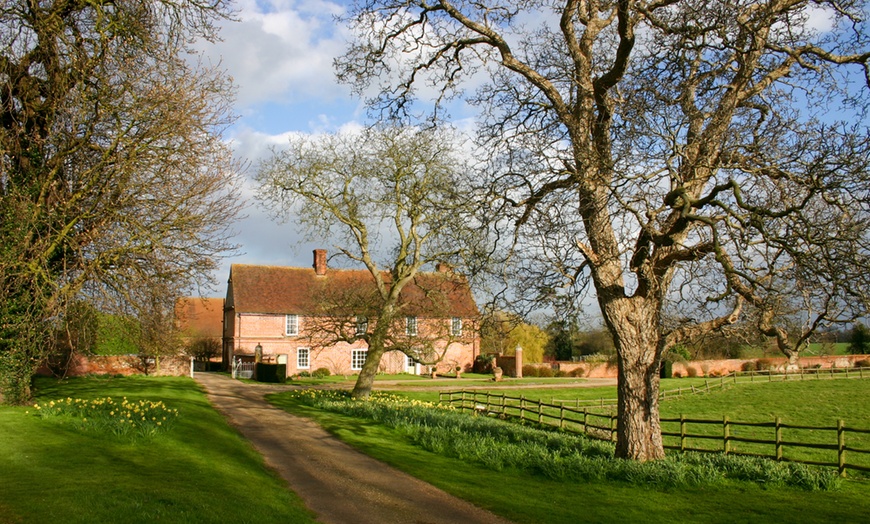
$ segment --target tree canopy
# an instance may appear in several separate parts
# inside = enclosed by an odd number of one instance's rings
[[[221,70],[206,66],[187,54],[186,45],[195,38],[215,38],[215,22],[229,16],[226,0],[163,0],[155,2],[84,0],[9,0],[0,10],[0,240],[0,393],[13,403],[28,398],[30,378],[49,346],[44,322],[64,315],[65,307],[76,299],[87,299],[101,308],[127,312],[165,310],[183,288],[207,283],[218,256],[231,248],[229,228],[239,209],[231,152],[221,139],[222,130],[233,120],[228,110],[233,87]]]
[[[409,335],[404,324],[409,307],[439,312],[446,293],[442,286],[428,286],[423,293],[426,304],[415,304],[400,300],[403,291],[411,283],[425,287],[427,283],[419,279],[420,272],[442,263],[459,265],[469,253],[482,246],[479,232],[471,227],[477,209],[468,192],[467,168],[458,152],[456,134],[441,128],[418,129],[392,126],[379,126],[351,133],[292,138],[286,149],[278,151],[259,168],[260,198],[278,217],[291,218],[313,238],[333,240],[335,249],[345,260],[366,267],[374,282],[371,289],[342,290],[342,296],[321,296],[324,313],[319,332],[331,342],[365,340],[369,349],[353,393],[356,397],[368,397],[384,351],[399,350],[425,364],[435,364],[445,351],[435,347],[436,340],[451,340],[448,323],[442,325],[443,331],[426,337],[422,331]],[[460,279],[456,283],[468,286],[460,276],[450,273],[450,279]],[[358,314],[364,317],[365,328],[360,330]]]
[[[338,77],[368,95],[371,109],[394,118],[408,115],[418,94],[434,89],[435,115],[441,115],[456,96],[479,107],[479,139],[492,152],[490,181],[502,219],[496,230],[512,230],[523,298],[570,304],[592,289],[619,358],[618,456],[647,460],[663,457],[658,410],[658,371],[665,348],[734,322],[749,312],[760,330],[793,359],[814,329],[826,323],[850,320],[867,310],[870,215],[870,139],[866,116],[870,72],[865,2],[848,0],[579,0],[543,1],[359,0],[346,18],[357,37],[337,64]],[[779,323],[799,319],[796,333]],[[671,325],[664,317],[686,319]]]

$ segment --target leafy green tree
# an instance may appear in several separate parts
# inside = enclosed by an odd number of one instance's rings
[[[52,346],[51,333],[43,326],[62,315],[75,300],[87,300],[102,310],[127,311],[149,306],[154,296],[173,296],[195,283],[207,284],[221,254],[231,248],[229,226],[239,211],[239,176],[221,133],[232,120],[229,110],[231,83],[222,71],[205,66],[187,54],[191,40],[216,36],[216,23],[229,16],[228,0],[159,0],[154,2],[90,0],[6,0],[0,10],[0,297],[0,400],[18,404],[29,399],[31,377]]]
[[[853,328],[849,348],[849,352],[852,354],[870,354],[870,331],[863,323],[856,323]]]

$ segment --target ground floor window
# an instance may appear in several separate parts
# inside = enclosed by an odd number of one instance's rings
[[[367,353],[367,349],[353,349],[351,357],[351,370],[361,370],[365,361]]]
[[[310,356],[310,349],[308,348],[301,347],[297,349],[297,369],[308,369],[310,365],[309,354]]]

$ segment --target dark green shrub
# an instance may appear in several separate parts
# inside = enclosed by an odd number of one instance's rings
[[[255,367],[255,379],[260,382],[277,383],[283,383],[286,379],[286,364],[271,364],[259,362]]]
[[[686,373],[687,372],[687,377],[698,377],[699,374],[697,369],[693,367],[687,367]]]
[[[568,377],[569,373],[563,370],[559,369],[554,372],[554,376],[559,378]]]
[[[585,374],[585,369],[579,367],[569,372],[569,376],[574,377],[583,377]]]
[[[311,377],[311,373],[307,371],[300,371],[298,374],[299,377],[304,378],[309,378]]]
[[[311,377],[316,378],[322,378],[327,377],[331,375],[331,371],[326,368],[322,367],[315,370],[311,373]]]

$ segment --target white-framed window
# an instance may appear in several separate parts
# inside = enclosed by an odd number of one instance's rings
[[[353,349],[351,355],[351,370],[361,370],[366,359],[367,353],[367,349]]]
[[[299,320],[298,315],[292,314],[286,314],[285,317],[285,335],[289,336],[298,335],[299,333]]]
[[[417,336],[417,317],[409,316],[406,319],[406,335],[411,336]]]
[[[355,334],[358,336],[366,334],[368,330],[368,321],[367,317],[363,316],[356,316],[356,327]]]
[[[310,366],[310,348],[305,347],[297,348],[297,369],[308,369]]]
[[[407,355],[405,355],[405,369],[414,368],[416,364],[416,360],[411,356]]]
[[[462,319],[459,317],[453,317],[451,320],[451,335],[457,337],[462,335]]]

